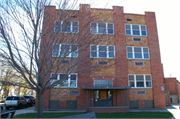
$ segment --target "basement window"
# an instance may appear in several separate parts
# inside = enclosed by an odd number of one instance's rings
[[[135,66],[143,66],[145,64],[142,62],[135,62]]]
[[[133,38],[133,41],[141,41],[141,38]]]
[[[108,65],[108,62],[103,61],[99,61],[98,64],[101,65]]]
[[[79,95],[79,91],[69,91],[70,95]]]
[[[139,95],[143,95],[147,93],[144,91],[137,91],[136,94]]]
[[[63,60],[62,63],[64,64],[68,64],[70,62],[66,60]]]

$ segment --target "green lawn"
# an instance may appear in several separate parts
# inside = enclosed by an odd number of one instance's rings
[[[75,112],[71,113],[67,113],[61,112],[63,113],[43,113],[43,118],[56,118],[61,117],[74,115],[79,114],[84,114],[82,113],[73,113]],[[37,118],[37,113],[25,113],[27,114],[22,114],[14,116],[13,118]]]
[[[173,115],[171,113],[167,112],[130,112],[128,113],[96,113],[96,118],[171,118]]]

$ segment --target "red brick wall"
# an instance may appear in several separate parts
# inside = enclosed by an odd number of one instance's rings
[[[178,89],[177,85],[178,87],[178,83],[176,79],[177,78],[165,78],[165,82],[166,90],[171,92],[169,93],[172,95],[178,95]]]
[[[116,60],[115,58],[116,62],[116,86],[128,86],[128,71],[126,51],[126,39],[125,35],[124,20],[124,14],[123,7],[118,7],[114,6],[113,8],[114,12],[113,19],[114,17],[114,27],[115,25],[114,30],[115,34],[114,36],[116,51]]]
[[[55,16],[56,10],[55,6],[47,6],[49,7],[45,7],[43,26],[42,35],[41,45],[40,52],[40,63],[45,57],[49,57],[51,53],[51,51],[46,49],[49,47],[47,46],[47,42],[51,37],[54,32],[54,30],[53,32],[54,26]],[[46,90],[43,95],[43,107],[44,109],[48,109],[49,107],[49,106],[50,90]],[[51,62],[47,62],[45,67],[45,65],[44,65],[42,74],[42,78],[44,76],[43,73],[43,71],[46,76],[46,68],[49,69],[46,67],[49,67],[49,63]],[[52,14],[53,13],[55,14]]]
[[[146,22],[147,26],[147,30],[149,46],[150,57],[152,77],[153,90],[154,100],[154,107],[157,108],[166,108],[165,99],[165,92],[162,90],[161,89],[162,86],[164,86],[163,79],[164,77],[163,72],[163,68],[161,63],[160,54],[159,44],[157,30],[155,15],[155,13],[151,12],[145,12]]]

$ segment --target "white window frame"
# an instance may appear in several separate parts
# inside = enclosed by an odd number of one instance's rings
[[[90,25],[90,33],[93,34],[104,34],[104,33],[99,33],[99,23],[103,23],[106,24],[105,32],[105,34],[109,35],[114,35],[114,27],[114,23],[110,23],[100,22],[91,22]],[[94,23],[96,24],[96,32],[94,33],[91,32],[91,24]],[[108,33],[108,24],[109,24],[113,25],[113,33]]]
[[[53,56],[53,51],[52,53],[52,57],[61,57],[59,56],[64,57],[70,57],[77,58],[78,56],[78,45],[76,44],[59,44],[59,51],[57,56]],[[63,45],[69,45],[70,46],[69,53],[67,56],[62,56],[61,51],[61,46]],[[73,45],[76,45],[77,47],[77,56],[71,56],[73,55],[72,48]],[[55,43],[52,45],[56,44],[58,43]]]
[[[126,50],[127,54],[126,52],[127,56],[127,59],[140,59],[149,60],[150,59],[150,56],[149,47],[138,47],[130,46],[126,46]],[[141,48],[141,52],[142,58],[135,58],[135,53],[134,48]],[[143,48],[147,48],[148,52],[148,56],[149,58],[144,58],[144,53]],[[133,58],[128,58],[128,48],[131,48],[132,50],[132,54]]]
[[[63,22],[65,21],[56,20],[54,23],[54,32],[67,33],[79,33],[79,21],[67,21],[70,22],[71,26],[70,24],[70,32],[62,31]],[[73,32],[73,22],[77,22],[77,31],[75,32]],[[56,26],[56,22],[57,22],[60,21],[61,23],[61,25],[60,26]],[[58,31],[56,31],[56,27],[60,27],[60,30]]]
[[[134,77],[134,87],[130,87],[133,88],[152,88],[152,78],[151,74],[133,74],[128,74],[128,86],[130,86],[130,82],[129,77],[131,75],[132,76],[133,75]],[[137,87],[136,75],[137,77],[138,75],[141,76],[139,75],[143,76],[143,79],[144,87]],[[147,87],[146,84],[146,76],[150,76],[150,79],[151,87]]]
[[[77,87],[78,83],[77,84],[78,80],[78,74],[76,73],[70,73],[72,74],[68,74],[68,86],[62,86],[59,84],[55,85],[54,88],[77,88],[78,86]],[[72,75],[76,75],[76,86],[71,86],[70,82],[71,82],[70,76]],[[58,80],[60,80],[60,74],[67,74],[65,73],[56,73],[57,74],[57,81]],[[56,80],[56,79],[52,79],[51,79],[50,83],[51,85],[54,81],[55,80]],[[54,73],[51,73],[50,76],[51,78],[53,74],[56,74]]]
[[[106,58],[115,59],[115,46],[113,45],[90,45],[90,58]],[[106,46],[106,53],[107,57],[99,57],[99,46]],[[92,57],[91,54],[91,46],[96,46],[97,50],[96,48],[97,56],[98,57]],[[114,57],[109,57],[109,50],[108,46],[113,46],[114,50]]]
[[[130,34],[126,34],[126,25],[130,25],[130,29],[131,33],[130,35],[135,36],[148,36],[147,33],[147,29],[146,25],[142,25],[134,24],[125,24],[125,35],[129,35]],[[133,35],[133,31],[132,26],[134,25],[138,25],[139,27],[139,29],[140,35]],[[141,26],[145,26],[146,35],[142,35],[142,33]]]

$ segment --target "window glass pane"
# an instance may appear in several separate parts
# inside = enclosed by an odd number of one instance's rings
[[[114,51],[114,46],[108,46],[108,50],[110,51]]]
[[[51,78],[53,79],[57,79],[57,74],[51,74]]]
[[[61,86],[68,86],[68,75],[64,74],[60,74],[60,78],[61,82],[60,81]]]
[[[133,35],[140,35],[139,26],[140,25],[132,25]]]
[[[131,35],[131,30],[126,30],[126,35]]]
[[[107,53],[105,52],[99,52],[99,57],[103,57],[103,58],[107,57]]]
[[[146,34],[147,36],[146,31],[141,31],[142,36],[146,36]]]
[[[72,31],[73,33],[77,33],[78,31],[78,22],[74,22],[76,21],[72,22]]]
[[[148,54],[148,48],[143,48],[143,52],[147,52]]]
[[[133,58],[133,53],[129,53],[127,54],[128,58]]]
[[[62,32],[70,32],[71,22],[69,22],[63,21],[62,28]]]
[[[97,51],[97,46],[91,46],[91,51]]]
[[[78,46],[76,45],[72,45],[71,48],[72,57],[77,57],[78,55]]]
[[[136,81],[143,81],[144,77],[143,79],[143,75],[136,75]]]
[[[144,37],[145,36],[147,35],[146,30],[146,26],[143,26],[142,24],[141,29],[141,33]]]
[[[141,38],[133,38],[133,41],[141,41]]]
[[[148,48],[143,48],[143,53],[144,51],[143,55],[144,53],[144,59],[149,59],[149,52]]]
[[[70,79],[72,80],[76,80],[76,75],[72,75],[71,73]]]
[[[135,65],[138,66],[143,66],[143,62],[135,62]]]
[[[142,58],[141,48],[135,48],[137,47],[134,48],[135,58]]]
[[[106,24],[104,23],[98,23],[98,33],[102,33],[105,34],[106,32]]]
[[[109,56],[110,58],[114,58],[115,56],[114,57],[114,52],[109,52]]]
[[[70,49],[70,45],[61,45],[61,57],[69,57],[70,53],[69,51]]]
[[[57,20],[55,22],[55,26],[61,26],[61,21]]]
[[[59,44],[53,44],[52,51],[52,57],[55,57],[59,55]]]
[[[134,52],[141,52],[141,48],[139,47],[134,47]]]
[[[97,33],[96,27],[96,23],[91,23],[91,33],[93,34]]]
[[[129,86],[131,87],[135,87],[134,84],[134,82],[129,82]]]
[[[91,46],[91,57],[97,57],[97,46]]]
[[[97,57],[97,52],[91,52],[91,57]]]
[[[99,46],[99,51],[107,51],[106,46]]]
[[[130,25],[128,24],[125,25],[126,30],[130,30]]]
[[[130,80],[134,81],[134,75],[129,75],[129,80]]]
[[[139,25],[132,25],[132,29],[135,30],[139,30]]]
[[[76,75],[71,75],[70,78],[70,86],[72,87],[76,87]]]
[[[146,87],[152,87],[151,84],[151,82],[146,82]]]
[[[109,56],[110,58],[114,58],[115,56],[114,57],[115,53],[114,50],[114,46],[108,46]]]
[[[99,57],[107,57],[107,51],[106,46],[99,46]]]
[[[141,29],[142,31],[146,31],[146,26],[141,25]]]
[[[143,75],[136,75],[136,81],[137,87],[144,87],[144,84]]]
[[[132,47],[127,47],[127,52],[132,52]]]
[[[113,26],[115,25],[108,23],[108,34],[114,34],[114,27]]]
[[[146,75],[145,78],[146,76],[146,82],[147,80],[150,81],[151,80],[150,75]]]

